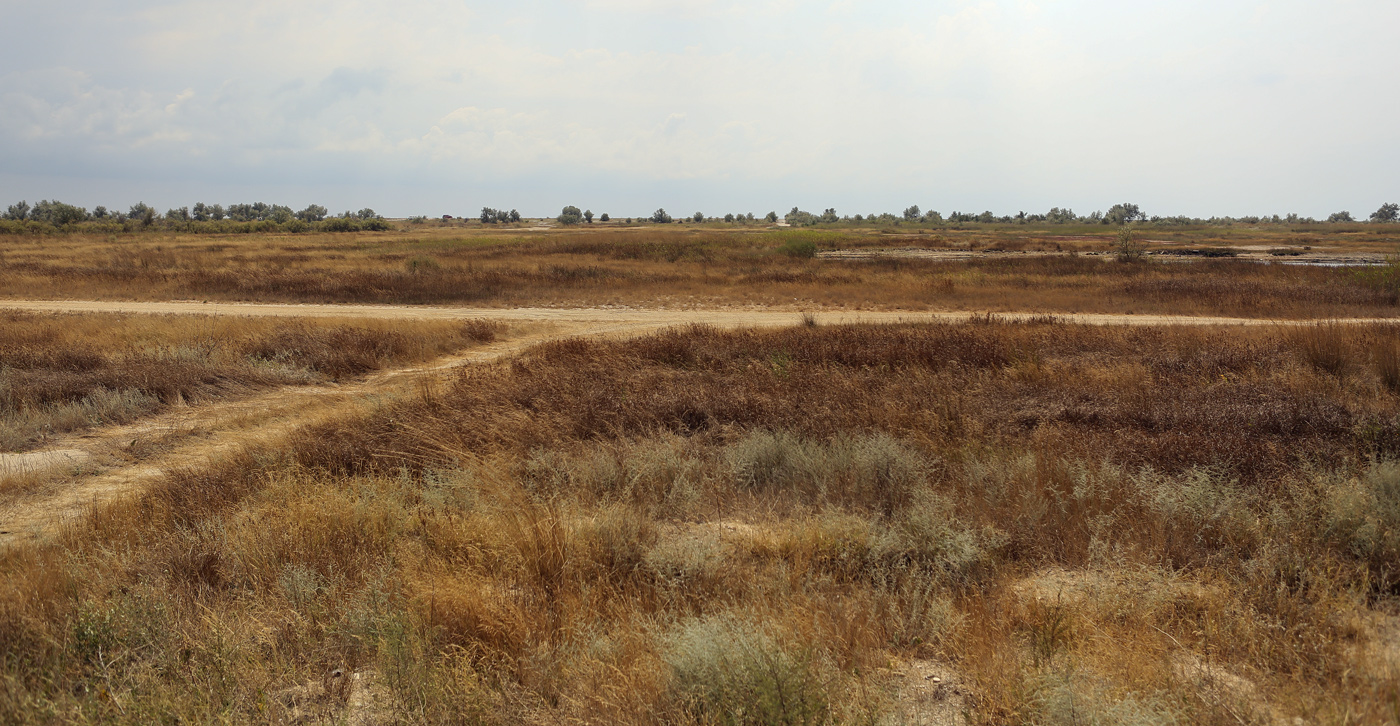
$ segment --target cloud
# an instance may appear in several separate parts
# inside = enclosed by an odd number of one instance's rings
[[[442,188],[442,196],[508,185],[545,210],[558,206],[561,185],[622,190],[645,212],[651,189],[683,184],[699,205],[750,206],[741,195],[766,194],[757,206],[892,208],[898,205],[1002,209],[1106,206],[1130,194],[1151,211],[1207,214],[1294,208],[1309,213],[1400,186],[1392,121],[1400,110],[1392,79],[1400,54],[1387,29],[1400,23],[1400,6],[1377,0],[1327,4],[1196,0],[1144,5],[1092,0],[1040,3],[1006,0],[862,3],[781,1],[739,4],[725,0],[569,0],[516,5],[475,2],[176,2],[115,4],[76,0],[59,9],[21,8],[17,20],[30,30],[0,52],[0,145],[11,167],[0,192],[29,197],[23,179],[112,177],[112,194],[128,194],[129,178],[294,179],[312,189],[352,178],[383,181],[385,195],[407,178]]]

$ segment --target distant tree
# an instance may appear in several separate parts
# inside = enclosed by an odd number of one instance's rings
[[[482,207],[479,218],[482,224],[496,224],[499,220],[499,211],[492,208]]]
[[[1328,218],[1328,223],[1350,223],[1355,221],[1349,211],[1342,211],[1331,214]]]
[[[168,209],[164,216],[167,221],[188,221],[192,218],[188,207],[175,208]]]
[[[692,217],[693,221],[696,223],[701,223],[705,221],[705,215],[701,212],[697,211]]]
[[[651,215],[650,220],[651,222],[659,224],[668,224],[673,221],[671,216],[662,208],[660,208]]]
[[[35,205],[29,211],[29,219],[36,221],[40,221],[59,226],[85,221],[88,217],[86,209],[54,200],[43,200]]]
[[[283,224],[288,222],[295,218],[295,214],[289,206],[275,204],[271,206],[266,215],[267,219]]]
[[[215,204],[209,208],[209,215],[211,219],[216,221],[224,219],[226,216],[226,212],[222,205],[218,204]]]
[[[859,222],[864,221],[864,217],[860,214],[856,214],[854,218],[854,221]]]
[[[1121,229],[1115,242],[1115,258],[1121,262],[1137,262],[1143,260],[1146,254],[1146,248],[1137,239],[1132,227],[1124,225]]]
[[[207,205],[202,202],[197,202],[191,210],[191,215],[195,221],[203,222],[209,220],[209,213]]]
[[[27,218],[30,210],[30,206],[27,202],[23,200],[15,204],[9,205],[5,217],[11,220],[23,220]]]
[[[1378,223],[1392,223],[1400,220],[1400,205],[1393,203],[1385,203],[1378,210],[1370,215],[1370,221]]]
[[[295,214],[296,218],[306,222],[316,222],[323,221],[329,212],[324,206],[312,204]]]
[[[108,217],[109,212],[105,206],[100,205],[94,208],[92,215],[95,219],[104,219]]]
[[[733,223],[735,220],[735,215],[731,213],[727,213],[724,218],[725,223]]]
[[[745,220],[748,222],[755,222],[755,215],[751,212],[745,214]]]
[[[1063,209],[1054,206],[1045,216],[1048,223],[1053,224],[1068,224],[1076,221],[1076,217],[1072,209],[1067,208]]]
[[[508,216],[508,220],[512,223],[518,223],[521,221],[521,217],[520,213],[516,209],[512,209]]]
[[[764,218],[766,222],[772,223],[776,223],[778,219],[778,216],[775,211],[770,211]]]
[[[377,219],[381,218],[372,208],[363,208],[355,214],[362,220]]]
[[[607,213],[602,213],[598,219],[602,222],[610,222],[610,215]]]
[[[834,223],[840,221],[840,220],[834,208],[826,208],[820,218],[820,221],[824,223]]]
[[[904,219],[912,221],[921,218],[921,211],[919,205],[914,205],[905,209],[903,213]]]
[[[586,210],[583,214],[584,219],[587,223],[592,224],[594,217],[594,213],[590,210]]]
[[[795,206],[784,217],[784,221],[790,225],[795,226],[804,226],[814,224],[819,218],[811,213],[806,212]]]
[[[563,225],[575,225],[583,222],[583,215],[579,208],[572,206],[565,206],[557,218],[558,222]]]
[[[1122,204],[1114,204],[1102,218],[1104,224],[1111,224],[1122,225],[1145,219],[1146,215],[1141,212],[1140,208],[1135,204],[1126,203]]]
[[[937,210],[929,210],[924,214],[923,219],[924,222],[929,224],[940,225],[944,222],[942,215]]]
[[[147,205],[143,201],[129,207],[128,218],[139,221],[144,226],[149,226],[154,223],[156,215],[155,209]]]

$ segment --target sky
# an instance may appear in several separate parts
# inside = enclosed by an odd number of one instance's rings
[[[121,210],[141,200],[156,207],[259,201],[339,210],[371,207],[388,216],[474,215],[485,206],[550,217],[569,204],[616,216],[645,216],[661,206],[676,215],[836,209],[840,214],[898,212],[913,204],[943,212],[1041,213],[1055,206],[1085,213],[1130,201],[1152,215],[1326,214],[1345,209],[1362,218],[1386,202],[1400,201],[1400,2],[1389,0],[1270,1],[1216,0],[834,0],[518,0],[511,2],[312,0],[0,0],[0,204],[44,198]]]

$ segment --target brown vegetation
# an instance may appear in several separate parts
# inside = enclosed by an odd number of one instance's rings
[[[895,717],[979,723],[1395,723],[1400,684],[1388,599],[1400,593],[1400,469],[1393,462],[1400,400],[1390,382],[1397,329],[1323,326],[1300,329],[1108,329],[1045,321],[1033,323],[798,328],[766,332],[678,329],[627,342],[551,342],[510,363],[464,370],[454,385],[304,430],[287,447],[172,475],[144,498],[100,510],[58,544],[10,549],[0,563],[0,718],[9,723],[286,722],[313,712],[355,723],[371,710],[406,723],[885,723]]]
[[[315,319],[298,321],[204,316],[137,316],[114,314],[40,315],[0,311],[0,451],[18,451],[35,446],[47,436],[105,424],[124,423],[170,405],[191,403],[262,387],[330,381],[361,374],[392,363],[428,360],[495,335],[493,325],[476,322],[388,322]]]
[[[79,235],[8,240],[0,259],[0,284],[9,296],[21,298],[181,299],[529,306],[583,306],[609,304],[656,306],[760,305],[820,309],[858,308],[1067,312],[1120,312],[1303,318],[1394,316],[1400,293],[1395,274],[1222,259],[1126,264],[1113,261],[1114,234],[1100,229],[1076,236],[1046,229],[910,230],[896,235],[838,232],[649,228],[503,234],[456,228],[425,227],[387,233],[352,235],[209,235],[145,234],[96,237]],[[1275,232],[1217,230],[1164,233],[1141,243],[1151,253],[1193,248],[1200,243],[1266,246],[1280,240]],[[812,258],[814,250],[916,247],[985,252],[987,256],[965,262],[905,258],[861,260]],[[1374,250],[1385,240],[1336,235],[1326,240],[1307,238],[1309,249]]]

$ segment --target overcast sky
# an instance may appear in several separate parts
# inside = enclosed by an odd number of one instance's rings
[[[1055,205],[1086,213],[1128,200],[1160,215],[1326,214],[1344,209],[1362,217],[1400,196],[1400,3],[1395,0],[1148,0],[936,1],[518,0],[510,3],[328,0],[0,0],[0,199],[46,198],[121,209],[142,199],[160,209],[203,202],[321,203],[336,211],[370,206],[387,215],[475,214],[482,206],[517,208],[526,216],[556,214],[565,203],[626,217],[664,207],[674,214],[836,209],[843,214],[901,210],[911,204],[941,211],[1042,212]]]

